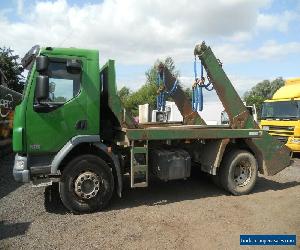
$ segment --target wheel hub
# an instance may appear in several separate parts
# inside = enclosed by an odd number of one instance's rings
[[[89,171],[85,171],[87,172],[82,173],[76,178],[75,183],[75,193],[80,197],[86,199],[90,199],[95,197],[99,191],[100,187],[100,180],[97,174],[94,173]]]
[[[243,161],[238,164],[237,165],[235,169],[234,176],[234,182],[239,186],[243,186],[247,185],[251,178],[252,173],[251,168],[251,167],[250,163],[246,161]]]

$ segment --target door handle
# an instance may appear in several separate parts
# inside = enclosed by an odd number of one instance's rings
[[[76,122],[75,129],[78,130],[86,130],[88,125],[87,120],[80,120]]]

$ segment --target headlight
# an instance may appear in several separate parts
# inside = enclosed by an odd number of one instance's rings
[[[16,161],[15,164],[14,169],[19,171],[24,170],[25,166],[25,162],[22,160],[18,160],[20,161]]]
[[[290,141],[291,143],[300,144],[300,138],[292,138]]]
[[[266,131],[269,131],[269,126],[262,126],[262,129]]]

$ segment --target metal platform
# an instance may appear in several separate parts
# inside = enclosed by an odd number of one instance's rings
[[[198,125],[182,125],[180,126],[172,125],[163,127],[157,126],[135,129],[125,129],[127,135],[129,140],[154,140],[193,139],[211,139],[234,138],[257,138],[263,136],[263,131],[258,129],[231,129],[230,127],[221,125],[220,126]]]

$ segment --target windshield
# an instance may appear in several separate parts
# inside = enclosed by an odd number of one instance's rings
[[[262,119],[298,119],[299,117],[299,113],[300,101],[294,101],[289,101],[268,102],[263,103],[262,110]]]

